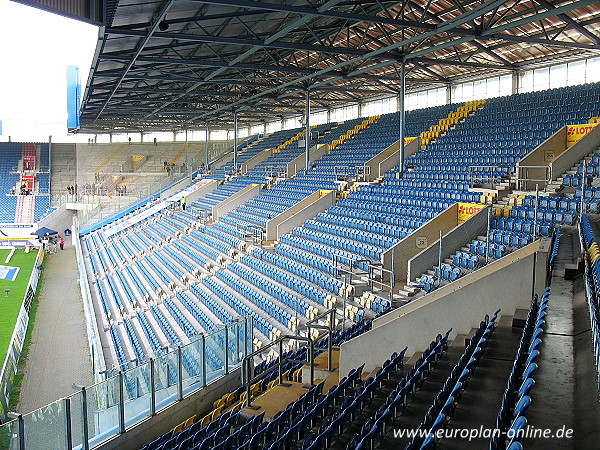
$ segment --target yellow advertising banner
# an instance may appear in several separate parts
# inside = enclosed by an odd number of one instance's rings
[[[587,124],[573,125],[567,125],[567,148],[574,144],[584,136],[595,128],[599,124],[591,124]]]
[[[411,142],[417,138],[418,137],[405,137],[404,140],[404,145],[408,145]]]
[[[132,155],[131,157],[134,162],[137,162],[144,158],[144,155]]]
[[[474,203],[465,203],[459,202],[458,207],[457,222],[462,223],[485,207],[486,205]]]

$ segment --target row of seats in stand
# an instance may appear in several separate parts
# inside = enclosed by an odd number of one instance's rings
[[[449,330],[444,336],[439,335],[415,362],[414,366],[410,369],[397,381],[393,380],[393,385],[384,391],[383,397],[376,406],[376,413],[364,419],[359,431],[350,438],[346,446],[347,450],[373,449],[383,445],[387,435],[401,415],[405,417],[413,415],[409,406],[412,401],[419,401],[418,392],[431,374],[435,372],[439,360],[444,357],[448,347]],[[407,435],[408,441],[403,444],[405,449],[434,448],[440,435],[438,431],[446,427],[463,395],[489,341],[492,337],[499,310],[491,318],[485,317],[473,334],[453,368],[427,409],[423,419],[415,429],[414,435]],[[364,384],[368,385],[369,379]]]
[[[542,340],[549,296],[551,287],[547,287],[544,291],[538,306],[537,296],[533,297],[520,340],[518,348],[502,399],[496,422],[496,428],[500,432],[494,434],[490,441],[489,450],[507,449],[516,450],[523,448],[519,440],[523,434],[527,421],[525,414],[532,401],[530,394],[535,383],[534,374],[538,367],[537,361],[543,346]]]
[[[584,278],[586,297],[590,323],[590,331],[598,382],[598,392],[600,392],[600,248],[599,244],[600,240],[600,234],[597,223],[590,223],[588,216],[583,214],[579,223],[579,236],[585,264]]]
[[[313,386],[296,401],[291,404],[268,423],[264,421],[264,412],[244,420],[239,410],[245,406],[247,390],[243,387],[235,388],[213,403],[214,409],[204,416],[194,415],[177,426],[141,447],[144,450],[189,449],[212,449],[227,450],[240,448],[253,449],[265,448],[266,442],[273,441],[280,432],[287,432],[292,419],[302,415],[307,409],[316,405],[317,401],[323,399],[322,392],[323,382]],[[253,371],[254,377],[269,371],[271,372],[251,388],[252,398],[272,388],[278,382],[278,372],[271,369],[279,363],[279,357],[269,361],[265,360],[255,366]],[[354,370],[336,388],[331,390],[327,405],[329,406],[343,398],[343,394],[358,382],[361,376],[361,370]],[[337,346],[342,342],[368,330],[371,322],[361,322],[343,331],[338,329],[334,333],[334,340]],[[293,381],[299,381],[298,376],[302,363],[284,363],[284,380],[292,380],[292,373],[296,377]],[[280,357],[291,360],[306,360],[308,347],[301,347],[300,349],[286,352]],[[315,356],[319,355],[327,345],[327,337],[316,342]],[[290,437],[298,433],[303,433],[304,429],[297,425]],[[303,426],[308,425],[309,420],[305,419]]]
[[[526,235],[507,235],[508,239],[501,235],[490,231],[491,240],[486,240],[474,239],[465,247],[450,256],[450,262],[445,262],[438,266],[434,266],[432,274],[423,274],[417,277],[415,287],[421,288],[427,293],[431,292],[441,286],[440,280],[451,282],[456,280],[468,273],[481,267],[494,260],[501,258],[506,255],[530,238]],[[505,239],[510,243],[504,244]]]
[[[357,398],[371,400],[380,395],[384,388],[391,388],[390,392],[384,398],[375,415],[367,418],[363,421],[360,431],[351,437],[346,446],[348,450],[366,449],[375,447],[376,440],[385,435],[387,426],[393,420],[403,412],[424,382],[435,368],[436,364],[448,348],[448,337],[451,329],[443,335],[439,334],[422,353],[413,366],[397,381],[392,378],[393,373],[398,373],[404,361],[394,354],[373,377],[368,377],[357,392]],[[367,406],[362,402],[360,402],[361,409]],[[404,355],[405,349],[400,355]]]

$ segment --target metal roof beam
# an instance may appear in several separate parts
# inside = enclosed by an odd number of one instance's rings
[[[119,87],[121,83],[135,62],[136,59],[143,50],[146,43],[150,40],[152,35],[157,28],[171,6],[175,0],[164,0],[161,4],[156,16],[155,21],[144,37],[138,44],[135,52],[124,70],[122,75],[116,83],[111,93],[105,103],[104,107],[106,107],[111,98]],[[102,111],[101,109],[96,118],[98,118]]]
[[[409,20],[396,19],[384,16],[374,16],[366,14],[359,14],[340,11],[336,11],[329,9],[321,10],[309,7],[256,1],[240,0],[187,0],[190,1],[195,1],[207,4],[244,8],[244,9],[291,13],[301,16],[323,17],[360,22],[367,22],[397,26],[398,27],[411,27],[428,30],[432,30],[436,27],[430,24]]]
[[[367,55],[368,51],[342,47],[326,46],[303,43],[285,42],[274,40],[269,42],[258,40],[217,36],[200,35],[184,33],[164,32],[157,32],[153,34],[153,38],[173,40],[185,42],[221,44],[226,45],[238,45],[262,48],[282,49],[300,51],[309,51],[322,52],[339,55],[358,56]],[[108,35],[132,36],[142,36],[146,33],[142,31],[125,29],[118,27],[105,29]],[[391,59],[398,60],[398,55],[382,55]]]
[[[514,70],[514,67],[507,67],[503,65],[497,65],[481,63],[465,61],[450,60],[444,59],[437,59],[417,57],[418,58],[412,58],[411,61],[415,61],[421,63],[433,65],[446,65],[479,68],[498,70]]]

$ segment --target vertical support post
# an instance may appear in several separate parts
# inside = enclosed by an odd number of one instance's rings
[[[250,407],[251,405],[251,388],[250,381],[252,378],[252,367],[251,369],[252,363],[252,358],[247,361],[246,371],[247,369],[246,386],[246,407]]]
[[[18,422],[19,442],[19,449],[21,450],[25,450],[25,435],[24,428],[25,428],[22,414],[18,414]]]
[[[308,359],[309,357],[310,377],[310,386],[314,385],[314,343],[310,337],[309,335],[310,342],[309,347]]]
[[[391,261],[390,282],[390,306],[392,305],[393,299],[393,291],[395,287],[395,247],[392,247],[391,256]]]
[[[206,387],[207,381],[207,375],[206,371],[207,367],[206,360],[206,343],[205,336],[203,333],[202,338],[202,385]]]
[[[125,421],[124,398],[124,376],[122,371],[119,371],[118,377],[119,383],[119,399],[118,403],[119,421],[119,434],[125,433]]]
[[[279,354],[278,375],[278,383],[280,386],[283,382],[283,340],[279,339]]]
[[[50,135],[49,138],[49,173],[52,173],[52,135]],[[48,180],[49,185],[49,189],[48,194],[50,195],[50,199],[53,197],[51,196],[52,190],[51,177],[49,177]]]
[[[539,206],[539,184],[536,184],[536,192],[535,199],[534,212],[533,233],[533,240],[535,241],[537,238],[537,218]]]
[[[186,128],[185,133],[185,162],[186,168],[188,165],[188,131]]]
[[[233,163],[234,173],[237,173],[237,136],[238,132],[237,115],[237,111],[234,110],[234,136],[233,138],[234,142]]]
[[[182,347],[178,344],[177,351],[177,358],[178,378],[177,383],[178,395],[178,399],[179,401],[183,400],[183,375],[182,352]]]
[[[155,359],[150,357],[150,383],[151,387],[150,392],[150,415],[153,416],[156,414],[156,386],[155,377],[156,379],[155,372]]]
[[[226,325],[224,329],[225,335],[225,340],[224,338],[225,343],[225,347],[224,351],[225,355],[225,374],[229,374],[229,329],[227,325]]]
[[[307,174],[310,168],[310,90],[311,89],[307,88],[305,98],[305,174]]]
[[[584,159],[583,164],[583,170],[581,188],[581,193],[580,212],[580,216],[584,214],[585,214],[585,203],[584,199],[586,184],[587,175],[586,174],[587,169],[586,165],[586,161]]]
[[[205,142],[205,170],[208,170],[209,166],[209,125],[207,121],[205,124],[205,135],[206,133]]]
[[[442,244],[443,234],[441,229],[439,232],[438,251],[439,249],[438,256],[438,268],[440,276],[439,277],[441,280],[442,276],[442,270],[441,266],[442,260]]]
[[[486,245],[489,244],[490,238],[491,218],[491,214],[492,208],[488,207],[487,229],[486,234]],[[488,253],[490,252],[486,251],[485,257],[486,265],[489,257]]]
[[[399,173],[403,173],[404,168],[405,152],[404,138],[405,136],[405,61],[403,60],[401,64],[400,77],[399,105],[399,120],[400,124],[399,137]]]
[[[344,314],[342,322],[342,330],[345,331],[345,327],[346,311],[348,295],[348,275],[346,272],[344,275],[344,289],[343,310],[343,314]],[[336,326],[334,324],[330,324],[331,328],[332,327]],[[371,279],[372,281],[372,276]]]
[[[66,434],[65,436],[66,440],[65,444],[67,450],[72,450],[73,447],[72,442],[72,433],[71,410],[71,398],[65,398],[64,401],[65,418],[66,430]]]
[[[295,301],[295,335],[297,336],[299,335],[298,312],[298,301],[297,297],[294,297]]]
[[[87,398],[87,392],[85,387],[82,387],[82,410],[83,432],[83,450],[89,450],[89,426],[88,421]]]
[[[334,308],[330,314],[330,317],[328,329],[328,370],[332,372],[332,351],[333,343],[332,339],[333,337],[332,333],[335,326],[335,315],[336,311]]]

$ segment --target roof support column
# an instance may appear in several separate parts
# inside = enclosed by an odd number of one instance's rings
[[[310,92],[309,88],[306,89],[305,106],[305,172],[307,175],[310,167]]]
[[[516,70],[512,72],[512,93],[513,95],[519,93],[519,88],[520,72]]]
[[[403,60],[401,64],[400,73],[400,80],[399,103],[399,120],[400,124],[399,135],[399,174],[403,173],[405,154],[404,156],[405,148],[404,142],[405,132],[405,61]]]
[[[209,166],[209,126],[208,122],[209,121],[205,122],[205,170],[208,170]]]
[[[237,173],[237,140],[238,130],[237,115],[237,111],[234,110],[234,136],[233,138],[234,142],[233,163],[234,172]]]

